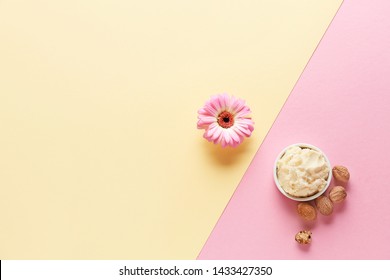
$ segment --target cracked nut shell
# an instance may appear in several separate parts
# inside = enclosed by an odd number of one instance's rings
[[[300,230],[295,236],[295,240],[300,244],[310,244],[312,240],[311,235],[312,235],[311,231],[307,230]]]

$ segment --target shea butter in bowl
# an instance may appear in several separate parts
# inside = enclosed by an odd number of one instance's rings
[[[315,199],[324,193],[329,186],[332,174],[330,162],[324,153],[317,147],[303,143],[298,143],[286,147],[278,156],[274,165],[274,177],[275,183],[280,192],[287,197],[293,200],[300,201],[307,201]]]

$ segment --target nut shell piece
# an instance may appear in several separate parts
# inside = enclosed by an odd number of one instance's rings
[[[330,190],[329,195],[330,200],[334,203],[340,203],[344,201],[347,195],[347,193],[344,187],[340,186],[335,186]]]
[[[343,166],[334,166],[332,170],[333,177],[338,181],[343,183],[345,184],[349,181],[350,177],[350,174],[347,168]]]
[[[307,221],[311,221],[315,220],[317,216],[317,212],[315,208],[310,204],[305,202],[302,202],[297,205],[297,211],[300,217]]]
[[[319,212],[323,215],[328,216],[332,214],[333,212],[333,202],[327,197],[323,195],[322,195],[315,200],[315,203]]]
[[[312,235],[311,231],[307,230],[300,230],[295,236],[295,240],[300,244],[310,244],[312,240],[311,235]]]

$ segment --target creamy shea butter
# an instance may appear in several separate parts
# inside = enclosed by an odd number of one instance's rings
[[[277,176],[279,183],[286,193],[295,197],[309,197],[321,191],[326,187],[330,169],[324,156],[321,152],[305,147],[294,146],[288,149],[287,149],[283,156],[277,161]]]

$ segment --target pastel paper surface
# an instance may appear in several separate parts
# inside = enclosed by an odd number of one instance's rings
[[[0,213],[0,259],[167,259],[196,258],[285,100],[299,76],[342,0],[300,1],[185,1],[179,0],[157,1],[90,1],[0,0]],[[207,142],[196,127],[198,110],[210,96],[225,92],[244,99],[252,110],[256,130],[238,149],[223,149]]]
[[[388,184],[390,151],[387,146],[390,133],[390,4],[387,0],[364,1],[347,0],[343,4],[263,143],[199,256],[200,259],[390,259],[390,213]],[[273,183],[272,169],[275,158],[284,147],[295,142],[304,142],[318,146],[324,151],[333,165],[341,164],[349,167],[351,178],[347,189],[348,195],[344,204],[335,206],[335,212],[329,217],[320,216],[315,225],[302,222],[295,211],[296,203],[282,196]],[[309,246],[301,246],[294,241],[294,234],[305,227],[313,232],[313,243]]]

